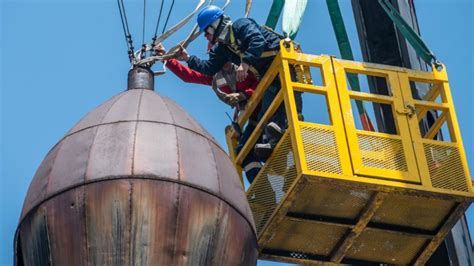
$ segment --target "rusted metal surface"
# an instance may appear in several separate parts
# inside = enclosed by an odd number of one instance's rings
[[[49,228],[55,230],[48,230],[48,237],[50,241],[51,254],[51,258],[55,265],[83,265],[87,262],[86,251],[86,238],[80,236],[85,236],[86,232],[86,225],[83,221],[84,211],[84,186],[79,188],[63,193],[50,200],[44,205],[47,212],[46,216]]]
[[[144,89],[153,90],[154,86],[154,74],[149,68],[135,67],[129,71],[128,76],[128,90],[137,89]]]
[[[27,250],[29,252],[23,252],[23,260],[26,265],[37,265],[41,266],[46,265],[51,265],[52,263],[50,255],[50,242],[48,236],[48,231],[47,224],[44,207],[39,207],[37,211],[27,217],[24,222],[22,228],[22,234],[19,236],[21,240],[23,250]]]
[[[387,196],[387,193],[377,192],[372,197],[364,208],[360,214],[359,219],[357,223],[350,231],[346,232],[345,236],[340,241],[334,249],[331,255],[331,261],[336,263],[340,263],[353,243],[356,238],[360,235],[370,221],[374,214],[377,210],[382,204],[384,200]]]
[[[141,182],[134,182],[131,204],[132,208],[132,226],[131,230],[132,242],[132,265],[173,265],[174,257],[174,249],[176,225],[176,216],[178,209],[177,200],[169,201],[177,198],[179,187],[176,183],[166,182],[157,183],[151,180]]]
[[[237,174],[229,158],[208,133],[174,102],[148,89],[133,89],[117,95],[88,114],[53,147],[40,166],[30,186],[21,215],[15,244],[17,265],[128,265],[254,265],[258,256],[255,229],[252,216]]]
[[[459,219],[470,205],[470,203],[466,202],[462,202],[457,205],[443,226],[436,235],[431,242],[427,245],[423,251],[416,259],[412,265],[425,265],[428,260],[431,256],[436,250],[440,243],[444,240],[446,236]]]

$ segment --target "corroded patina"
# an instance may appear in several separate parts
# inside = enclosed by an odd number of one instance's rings
[[[15,239],[15,265],[232,265],[255,265],[258,254],[253,218],[236,172],[227,155],[210,135],[182,109],[177,104],[147,88],[132,88],[107,101],[88,114],[63,137],[49,152],[34,176],[25,201]]]

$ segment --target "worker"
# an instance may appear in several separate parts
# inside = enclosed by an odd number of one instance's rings
[[[223,67],[226,62],[230,61],[237,65],[236,72],[236,81],[243,81],[250,73],[254,73],[259,78],[263,77],[269,68],[280,48],[280,37],[271,31],[257,24],[253,19],[247,18],[242,18],[232,22],[229,17],[224,14],[223,10],[216,6],[210,5],[199,12],[197,20],[200,29],[208,41],[216,45],[209,51],[209,60],[202,60],[195,56],[190,56],[185,49],[181,49],[181,58],[188,63],[189,68],[210,76],[214,75]],[[269,156],[282,134],[287,125],[285,113],[284,104],[281,104],[265,128],[267,143],[260,143],[255,145],[255,152],[264,160]],[[266,90],[262,99],[261,108],[257,119],[261,119],[276,96],[281,86],[278,75]],[[295,92],[295,97],[297,109],[300,115],[302,111],[301,92]]]
[[[169,59],[166,62],[166,67],[178,77],[185,82],[212,86],[213,91],[215,92],[219,99],[236,110],[234,120],[237,118],[238,114],[244,111],[246,102],[252,95],[258,85],[258,81],[254,74],[249,72],[245,79],[241,81],[236,81],[236,70],[237,66],[230,62],[225,63],[220,71],[212,76],[208,76],[184,66],[175,59]],[[242,166],[249,183],[252,183],[254,179],[262,167],[262,163],[256,159],[253,152],[250,152],[242,162]],[[259,105],[251,115],[244,131],[240,133],[238,144],[236,148],[237,155],[252,133],[255,128],[259,110]],[[158,56],[166,53],[163,45],[159,44],[153,48]]]

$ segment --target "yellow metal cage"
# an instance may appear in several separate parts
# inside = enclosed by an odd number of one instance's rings
[[[237,169],[241,170],[242,160],[253,148],[265,126],[280,104],[284,104],[289,127],[247,192],[247,196],[257,227],[260,257],[264,259],[306,264],[368,262],[423,265],[473,200],[474,194],[445,69],[427,72],[389,66],[341,60],[330,56],[307,55],[294,50],[293,43],[282,43],[281,51],[262,80],[238,123],[243,127],[262,98],[265,90],[275,78],[279,78],[282,86],[277,96],[256,127],[252,135],[238,155],[234,152],[237,140],[233,129],[226,132],[229,151]],[[390,133],[362,129],[352,110],[356,101],[371,102],[392,115],[396,130]],[[329,120],[327,124],[299,121],[294,96],[294,91],[324,96]],[[384,81],[389,89],[389,93],[381,94],[352,90],[348,83],[348,75],[367,75]],[[321,79],[321,85],[314,85],[310,68],[318,69]],[[299,69],[297,81],[292,79],[290,66]],[[432,121],[428,127],[423,122],[430,114]],[[280,190],[280,196],[274,191],[277,186]],[[440,139],[444,127],[445,137]]]

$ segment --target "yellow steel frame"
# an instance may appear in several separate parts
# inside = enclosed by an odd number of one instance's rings
[[[419,183],[420,179],[418,173],[410,138],[410,133],[404,112],[403,107],[403,100],[401,96],[401,88],[399,84],[397,72],[391,71],[384,69],[372,69],[368,68],[362,63],[333,59],[341,107],[344,111],[343,116],[346,127],[346,132],[355,174],[360,175],[399,180]],[[371,136],[381,139],[402,141],[403,153],[407,167],[406,171],[379,168],[364,166],[359,146],[358,139],[359,135]],[[353,114],[347,110],[351,110],[351,99],[369,101],[391,105],[399,135],[386,134],[361,130],[357,130],[355,124]],[[346,73],[351,73],[364,74],[386,78],[388,85],[391,90],[392,96],[387,96],[351,91],[347,89]],[[384,158],[383,148],[381,152],[375,152],[375,156]]]
[[[474,194],[445,68],[439,71],[434,68],[433,72],[416,71],[403,68],[342,60],[326,55],[316,56],[297,52],[291,43],[281,42],[281,50],[260,83],[248,104],[245,113],[236,121],[243,127],[262,98],[265,90],[276,77],[280,79],[282,87],[274,101],[265,113],[247,142],[238,155],[234,152],[237,142],[236,133],[228,127],[226,134],[230,155],[240,175],[242,161],[252,149],[267,123],[283,101],[288,121],[288,128],[284,138],[289,134],[296,170],[296,177],[291,180],[291,184],[285,184],[284,195],[275,205],[255,204],[255,196],[267,177],[261,173],[271,171],[272,164],[284,144],[280,141],[272,155],[247,191],[247,196],[255,216],[261,210],[267,213],[263,222],[257,225],[258,239],[261,251],[274,236],[288,211],[298,199],[298,194],[309,184],[329,184],[337,187],[358,188],[373,192],[372,197],[360,214],[358,222],[352,227],[351,232],[331,253],[329,261],[339,264],[356,238],[361,234],[374,214],[390,193],[443,200],[455,202],[457,206],[439,229],[436,235],[418,257],[415,264],[422,265],[431,255],[458,218],[474,199]],[[360,130],[356,128],[350,100],[361,100],[391,105],[398,134],[390,134]],[[326,97],[330,121],[330,125],[311,123],[298,120],[294,95],[295,91],[318,94]],[[463,189],[433,184],[430,176],[444,174],[429,164],[430,149],[436,149],[445,157],[456,151],[457,156],[453,157],[462,170],[462,177],[449,183],[463,183]],[[386,78],[391,95],[378,95],[370,93],[351,91],[347,87],[346,73],[362,74]],[[294,65],[302,69],[307,81],[311,80],[308,67],[318,67],[321,71],[323,86],[318,86],[291,79],[289,65]],[[325,156],[331,157],[339,167],[336,171],[309,167],[313,159],[311,152],[325,151]],[[422,100],[412,98],[409,82],[424,82],[433,84],[431,89]],[[436,122],[423,137],[420,132],[419,123],[430,109],[440,111]],[[368,165],[363,161],[384,161],[389,156],[399,156],[399,163],[407,166],[398,169]],[[323,132],[333,137],[333,142],[312,142],[305,139],[303,132]],[[447,123],[452,142],[434,140],[443,123]],[[302,259],[284,258],[269,254],[260,254],[263,258],[280,260],[297,263],[308,263],[312,262]],[[366,138],[369,147],[374,147],[373,150],[361,150],[359,138]],[[434,102],[440,95],[442,102]]]

